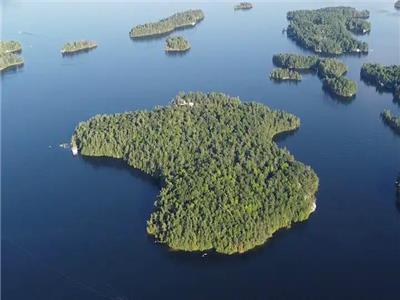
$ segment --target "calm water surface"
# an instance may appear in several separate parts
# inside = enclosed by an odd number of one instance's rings
[[[323,92],[321,82],[315,75],[306,75],[300,84],[275,84],[266,77],[272,68],[272,55],[279,52],[306,53],[280,33],[287,24],[285,16],[288,10],[323,7],[323,3],[287,3],[257,4],[252,11],[234,12],[231,4],[44,4],[20,4],[7,1],[3,3],[3,38],[21,40],[26,63],[22,69],[5,73],[1,78],[2,100],[2,299],[70,300],[75,299],[148,299],[152,298],[189,299],[225,298],[230,299],[394,299],[398,294],[400,270],[400,210],[395,203],[394,180],[400,168],[400,137],[383,125],[378,114],[387,107],[400,114],[400,107],[392,102],[392,94],[380,94],[359,80],[360,67],[365,61],[399,65],[399,29],[400,13],[394,10],[392,2],[346,3],[353,6],[371,11],[372,33],[362,38],[370,44],[371,52],[366,56],[342,56],[349,69],[348,76],[357,81],[359,89],[355,99],[346,105]],[[199,253],[171,252],[146,235],[145,224],[159,189],[153,180],[117,161],[72,157],[69,151],[59,148],[58,144],[68,141],[77,123],[99,113],[112,113],[166,105],[178,91],[220,91],[249,100],[256,100],[274,108],[288,111],[300,117],[303,125],[294,135],[279,140],[280,145],[287,148],[300,160],[312,166],[321,178],[317,210],[308,221],[278,233],[266,245],[244,255],[230,257],[211,254],[204,260]],[[192,50],[184,56],[165,56],[163,39],[135,42],[129,40],[128,33],[133,25],[157,19],[186,8],[203,8],[207,18],[195,28],[180,32],[192,43]],[[90,53],[63,58],[59,51],[64,42],[83,38],[96,40],[100,46]]]

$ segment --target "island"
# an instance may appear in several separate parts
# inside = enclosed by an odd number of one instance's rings
[[[173,36],[175,37],[170,37],[166,39],[166,43],[165,50],[167,52],[184,52],[188,51],[191,47],[190,43],[183,37],[181,36]]]
[[[219,253],[228,254],[242,253],[263,244],[279,229],[288,228],[294,223],[306,220],[315,209],[315,195],[318,189],[318,177],[311,168],[298,161],[285,149],[280,148],[272,141],[278,134],[294,130],[300,126],[299,118],[283,111],[275,111],[262,104],[253,102],[243,103],[238,98],[219,93],[179,93],[168,106],[158,107],[151,111],[138,111],[107,115],[97,115],[87,121],[79,123],[72,136],[71,145],[82,155],[123,159],[130,166],[159,179],[161,190],[147,223],[147,232],[159,242],[167,245],[174,250],[193,251],[214,250]]]
[[[163,19],[157,22],[142,24],[144,25],[138,25],[132,28],[130,32],[130,37],[134,39],[141,38],[162,36],[170,33],[178,29],[195,26],[198,23],[204,19],[204,14],[202,10],[198,9],[196,10],[189,10],[182,12],[177,13],[169,17]]]
[[[4,71],[11,68],[14,68],[22,66],[24,63],[24,59],[20,56],[10,52],[8,53],[0,53],[0,71]]]
[[[356,93],[357,91],[357,87],[356,83],[352,80],[344,77],[335,77],[333,78],[327,78],[323,80],[323,84],[324,88],[325,88],[334,94],[334,95],[345,98],[349,98],[353,97]]]
[[[274,68],[270,74],[270,78],[277,81],[301,81],[302,79],[302,77],[299,72],[298,72],[294,70],[282,68]]]
[[[88,51],[97,47],[97,43],[94,41],[85,40],[81,40],[79,41],[75,41],[66,43],[63,47],[61,51],[62,54],[74,54],[80,52]]]
[[[393,93],[395,101],[400,101],[400,65],[390,65],[388,66],[380,64],[374,63],[365,63],[362,67],[360,73],[361,79],[368,84],[375,86],[379,91],[388,91]]]
[[[383,114],[382,112],[381,115],[382,119],[386,125],[388,125],[392,130],[398,134],[400,134],[400,116],[397,116],[393,114],[390,110],[384,110]]]
[[[368,53],[368,44],[364,42],[356,40],[351,34],[363,34],[368,33],[371,29],[371,24],[364,19],[369,18],[369,11],[359,11],[350,7],[330,7],[313,10],[304,10],[290,11],[286,14],[289,21],[287,32],[288,37],[293,40],[302,47],[309,49],[315,52],[333,55],[339,55],[347,53]]]
[[[248,2],[240,2],[240,3],[234,6],[234,10],[248,10],[253,8],[253,7],[252,3]]]
[[[344,76],[347,72],[348,68],[343,62],[333,58],[321,58],[315,55],[309,55],[309,56],[286,53],[273,55],[273,62],[278,68],[279,72],[277,72],[276,77],[280,75],[286,78],[285,74],[294,74],[290,72],[301,71],[309,71],[317,73],[319,77],[323,80],[323,87],[334,95],[343,98],[351,98],[356,94],[357,86],[353,80],[345,78]]]
[[[396,1],[394,5],[394,6],[396,9],[400,9],[400,0],[398,1]]]
[[[22,47],[20,43],[16,41],[0,41],[0,53],[18,53],[22,51]]]

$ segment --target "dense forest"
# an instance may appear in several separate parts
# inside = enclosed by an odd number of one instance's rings
[[[287,16],[289,23],[287,30],[288,37],[296,41],[299,45],[315,52],[336,55],[347,53],[368,53],[368,43],[356,40],[351,33],[360,34],[365,34],[371,30],[371,24],[364,19],[369,18],[369,11],[359,11],[350,7],[330,7],[314,10],[308,10],[288,11]]]
[[[306,220],[315,208],[315,194],[318,188],[318,178],[311,168],[296,160],[287,150],[279,148],[272,140],[277,134],[299,128],[300,119],[283,111],[273,111],[264,105],[252,102],[246,103],[221,93],[180,93],[167,107],[159,107],[152,111],[140,111],[109,115],[98,115],[78,125],[72,137],[71,145],[78,148],[81,155],[108,157],[123,159],[132,167],[159,178],[162,187],[153,212],[147,223],[147,232],[159,241],[174,249],[190,251],[200,251],[214,249],[218,252],[228,254],[241,253],[262,244],[281,228],[289,227],[294,222]]]
[[[0,53],[9,53],[20,52],[22,51],[22,47],[20,43],[16,41],[0,41]]]
[[[389,127],[393,129],[393,131],[399,134],[400,134],[400,116],[397,116],[393,114],[392,113],[390,110],[385,110],[381,115],[382,118],[385,124],[387,124]]]
[[[274,68],[270,74],[270,78],[277,81],[301,81],[302,79],[302,77],[300,73],[294,70],[289,69],[285,68]]]
[[[183,37],[181,36],[173,36],[175,37],[170,37],[166,39],[166,42],[165,51],[170,52],[180,52],[189,50],[191,47],[190,43]]]
[[[367,63],[362,66],[360,74],[362,80],[369,84],[374,85],[377,89],[382,91],[386,90],[392,92],[396,101],[400,101],[400,66],[398,65],[385,66],[380,64]]]
[[[15,53],[20,52],[21,52],[22,48],[20,43],[15,41],[0,41],[0,71],[4,71],[8,69],[13,68],[24,65],[24,59],[19,55]]]
[[[308,56],[285,53],[273,55],[273,63],[281,69],[288,72],[299,71],[308,71],[317,72],[319,76],[323,81],[324,88],[335,95],[346,98],[354,96],[357,90],[357,85],[353,80],[345,78],[344,76],[347,72],[347,66],[342,62],[336,59],[330,58],[320,58],[317,56]],[[282,70],[279,74],[284,74]]]
[[[142,38],[147,37],[158,36],[170,33],[177,29],[187,27],[195,26],[199,22],[204,19],[204,14],[202,10],[198,9],[199,10],[189,10],[182,12],[177,13],[171,16],[157,22],[142,24],[144,25],[138,25],[131,29],[130,34],[131,38]]]
[[[75,41],[66,43],[63,47],[61,51],[62,54],[68,54],[75,53],[83,51],[87,51],[89,50],[97,47],[97,43],[93,41],[85,40],[81,40],[79,41]]]
[[[253,7],[252,3],[248,2],[240,2],[239,4],[235,5],[234,10],[249,10],[249,9],[253,8]]]

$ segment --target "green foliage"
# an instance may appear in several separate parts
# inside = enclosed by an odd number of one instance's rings
[[[294,70],[305,71],[316,71],[323,80],[324,86],[335,95],[343,97],[351,97],[355,95],[357,88],[356,83],[352,80],[343,77],[347,71],[347,66],[342,62],[336,59],[328,58],[320,58],[317,56],[306,56],[294,54],[282,53],[273,56],[273,63],[280,67],[279,71],[277,75],[284,75],[284,72],[288,73]],[[285,70],[287,71],[280,71]]]
[[[347,66],[342,62],[336,59],[320,59],[318,65],[318,72],[320,76],[324,78],[329,77],[339,77],[344,76],[347,71]]]
[[[326,78],[323,83],[325,88],[326,88],[334,94],[341,97],[351,97],[355,95],[357,90],[357,86],[356,84],[353,80],[343,77],[336,77],[332,78]]]
[[[241,2],[237,5],[235,5],[234,9],[237,10],[248,10],[252,8],[253,7],[252,3],[248,2]]]
[[[393,92],[395,100],[400,101],[400,65],[395,65],[387,66],[379,64],[366,63],[362,66],[360,74],[362,79],[369,84],[371,84],[382,90],[387,90]]]
[[[279,229],[308,218],[314,205],[314,196],[318,188],[318,178],[312,169],[295,160],[287,150],[278,148],[272,140],[277,134],[298,128],[301,122],[296,116],[280,111],[273,111],[260,103],[241,103],[239,99],[230,97],[220,93],[181,93],[169,105],[151,111],[141,111],[110,115],[99,115],[78,125],[73,135],[71,145],[77,147],[82,155],[110,157],[124,159],[131,166],[160,179],[163,185],[147,225],[147,231],[159,241],[174,249],[193,251],[214,249],[218,252],[228,254],[241,253],[262,244]]]
[[[24,61],[23,58],[13,53],[7,52],[9,53],[0,53],[0,71],[2,71],[12,67],[15,67],[23,65]]]
[[[0,53],[11,53],[23,51],[20,43],[16,41],[0,41]]]
[[[199,22],[204,19],[204,15],[203,11],[198,9],[199,10],[189,10],[182,12],[177,13],[171,16],[154,23],[147,23],[142,25],[138,25],[133,28],[130,32],[130,36],[133,38],[138,38],[156,36],[170,33],[177,29],[191,26],[195,26]]]
[[[385,123],[397,133],[400,134],[400,116],[395,116],[397,115],[392,114],[390,110],[385,110],[381,115],[382,118]]]
[[[183,37],[181,36],[173,36],[175,37],[170,37],[166,39],[166,43],[165,50],[168,51],[186,51],[190,49],[191,47],[190,43]]]
[[[89,50],[97,47],[97,46],[96,42],[87,40],[82,40],[78,41],[75,41],[66,43],[63,47],[61,51],[62,54],[72,53]]]
[[[297,42],[301,46],[314,51],[329,54],[337,55],[345,53],[363,52],[364,53],[368,52],[368,45],[364,42],[359,41],[354,38],[350,32],[363,34],[370,31],[370,23],[364,20],[369,17],[369,11],[359,11],[350,7],[330,7],[316,10],[301,10],[288,12],[287,17],[290,23],[287,29],[288,36]]]
[[[318,64],[319,60],[319,56],[308,56],[293,54],[284,53],[280,53],[273,56],[273,63],[277,66],[281,68],[286,68],[298,70],[308,70],[315,69]]]
[[[284,80],[297,81],[301,81],[302,79],[302,77],[299,72],[293,70],[280,68],[277,68],[273,69],[270,75],[270,77],[271,79],[280,81]]]

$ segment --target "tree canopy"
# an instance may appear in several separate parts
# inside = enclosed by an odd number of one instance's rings
[[[273,111],[264,105],[252,102],[242,104],[239,99],[220,93],[180,93],[167,107],[159,107],[152,111],[140,111],[109,115],[99,115],[79,124],[72,137],[71,143],[83,155],[109,157],[123,159],[131,166],[160,179],[162,187],[154,209],[147,223],[147,232],[159,241],[174,249],[189,251],[200,251],[214,249],[218,252],[229,254],[244,252],[264,243],[275,232],[281,228],[288,227],[294,222],[306,220],[315,208],[315,194],[318,188],[318,178],[311,168],[296,160],[287,150],[279,148],[272,140],[277,134],[299,128],[300,119],[284,111]]]
[[[62,54],[76,53],[77,52],[86,51],[97,47],[97,43],[95,41],[85,40],[81,40],[77,41],[69,42],[65,44],[64,45],[61,51]]]
[[[11,53],[18,52],[22,51],[22,47],[20,43],[16,41],[0,41],[0,53]]]
[[[173,15],[163,19],[157,22],[149,23],[138,25],[132,28],[129,35],[133,38],[142,38],[147,37],[158,36],[170,33],[180,28],[196,26],[195,25],[199,22],[204,19],[204,14],[202,10],[199,9],[195,10],[188,10],[183,12],[179,12]]]
[[[22,51],[22,47],[20,43],[15,41],[0,41],[0,71],[4,71],[8,69],[16,67],[21,66],[24,64],[24,59],[19,55],[17,53]]]
[[[339,55],[345,53],[364,53],[368,52],[368,44],[357,40],[353,37],[351,33],[364,34],[371,30],[371,24],[364,19],[369,18],[369,11],[359,11],[350,7],[329,7],[315,10],[306,10],[288,11],[287,16],[289,23],[287,30],[288,37],[295,41],[301,46],[305,48],[310,49],[316,52],[335,55]]]
[[[286,80],[291,81],[301,81],[302,79],[302,77],[300,73],[294,70],[287,69],[281,68],[274,68],[270,74],[270,78],[277,81],[282,81]]]
[[[171,37],[166,38],[166,42],[165,51],[169,52],[186,51],[190,49],[191,47],[190,43],[183,37],[181,36],[175,36]]]
[[[235,5],[234,9],[237,10],[248,10],[253,8],[253,7],[252,3],[248,2],[240,2],[239,4]]]
[[[400,134],[400,116],[397,116],[393,114],[390,110],[385,110],[381,115],[382,119],[386,125],[387,124],[391,129],[392,127],[393,131],[399,134]]]

